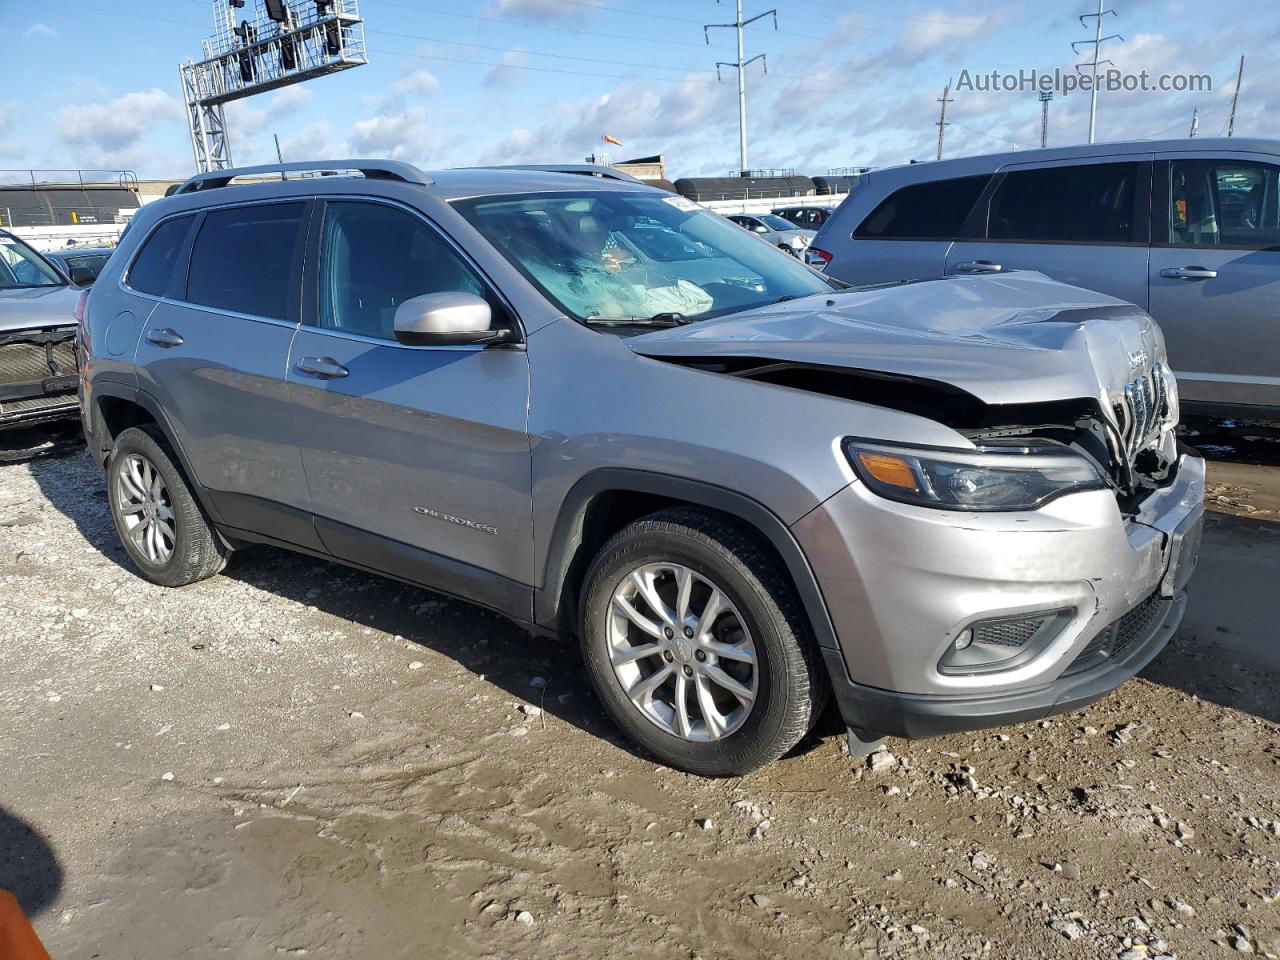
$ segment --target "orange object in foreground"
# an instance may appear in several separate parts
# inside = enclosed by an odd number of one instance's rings
[[[51,960],[50,956],[43,946],[21,909],[14,895],[6,890],[0,890],[0,960]]]

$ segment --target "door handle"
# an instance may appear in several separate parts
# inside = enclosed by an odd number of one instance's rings
[[[151,343],[161,347],[168,348],[180,346],[184,343],[183,337],[171,328],[156,328],[148,331],[145,338]]]
[[[1187,267],[1167,268],[1160,270],[1160,277],[1185,280],[1203,280],[1217,278],[1217,271],[1199,266],[1185,266]]]
[[[962,262],[956,265],[956,273],[974,275],[999,273],[1003,271],[1003,265],[989,260],[975,260]]]
[[[304,357],[297,362],[296,369],[303,373],[321,378],[342,378],[348,376],[349,370],[330,357]]]

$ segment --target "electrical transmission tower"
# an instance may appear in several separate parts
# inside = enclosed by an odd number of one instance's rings
[[[1237,77],[1237,81],[1233,95],[1227,129],[1227,136],[1231,138],[1234,134],[1235,119],[1238,101],[1242,81],[1244,62],[1245,58],[1243,54],[1240,59]]]
[[[1113,40],[1124,42],[1124,38],[1118,34],[1102,37],[1102,18],[1107,14],[1119,17],[1114,10],[1104,9],[1104,0],[1098,0],[1098,10],[1096,14],[1086,14],[1079,17],[1082,26],[1088,26],[1085,22],[1088,18],[1095,18],[1095,39],[1071,42],[1073,52],[1078,53],[1080,46],[1093,45],[1093,59],[1083,64],[1076,64],[1077,72],[1083,67],[1091,68],[1092,76],[1089,130],[1088,142],[1092,144],[1095,140],[1098,89],[1097,82],[1098,67],[1103,64],[1114,64],[1109,60],[1102,60],[1100,57],[1103,43]]]
[[[943,154],[945,128],[948,124],[946,117],[946,113],[947,103],[954,102],[954,98],[949,98],[950,82],[944,88],[943,94],[939,101],[941,105],[940,118],[937,124],[939,131],[938,135],[937,154],[936,158],[941,161]]]
[[[718,80],[721,67],[735,67],[737,71],[738,85],[740,139],[740,158],[739,169],[742,176],[748,176],[747,141],[747,119],[745,67],[757,60],[762,61],[765,74],[767,71],[767,60],[765,54],[759,54],[749,59],[744,59],[744,28],[750,24],[769,16],[773,17],[775,32],[777,28],[777,10],[773,9],[744,20],[743,15],[742,0],[736,0],[736,20],[732,23],[710,24],[704,26],[704,38],[710,46],[709,30],[715,28],[732,28],[736,30],[737,46],[737,59],[735,63],[720,62],[716,64]]]

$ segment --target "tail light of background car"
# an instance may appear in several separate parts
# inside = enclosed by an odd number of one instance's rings
[[[87,289],[80,292],[73,313],[73,317],[77,324],[83,326],[87,312],[87,306],[90,290]]]
[[[820,270],[829,265],[833,258],[832,254],[818,247],[810,246],[806,253],[806,263],[811,266]]]

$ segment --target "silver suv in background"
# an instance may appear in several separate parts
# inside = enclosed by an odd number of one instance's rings
[[[619,180],[526,170],[423,171],[391,161],[343,160],[321,167],[341,175],[236,183],[244,175],[314,172],[315,163],[203,173],[142,210],[91,292],[80,330],[82,415],[90,448],[106,469],[109,509],[124,548],[143,577],[175,588],[216,574],[235,550],[264,542],[421,585],[495,609],[530,630],[575,637],[602,705],[632,738],[667,763],[701,774],[739,774],[780,757],[809,730],[832,694],[859,750],[885,735],[924,736],[1042,717],[1101,698],[1156,656],[1180,621],[1202,524],[1203,461],[1176,448],[1177,397],[1158,327],[1137,307],[1032,274],[951,279],[848,291],[680,196]]]
[[[1007,153],[873,171],[814,239],[808,260],[838,279],[857,284],[1029,269],[1137,304],[1150,312],[1164,331],[1184,403],[1206,414],[1280,415],[1280,141],[1200,138],[1157,142],[1112,143]]]
[[[74,342],[77,305],[82,291],[44,257],[14,234],[0,230],[0,430],[71,418],[73,422],[78,411],[76,395],[78,380]]]

